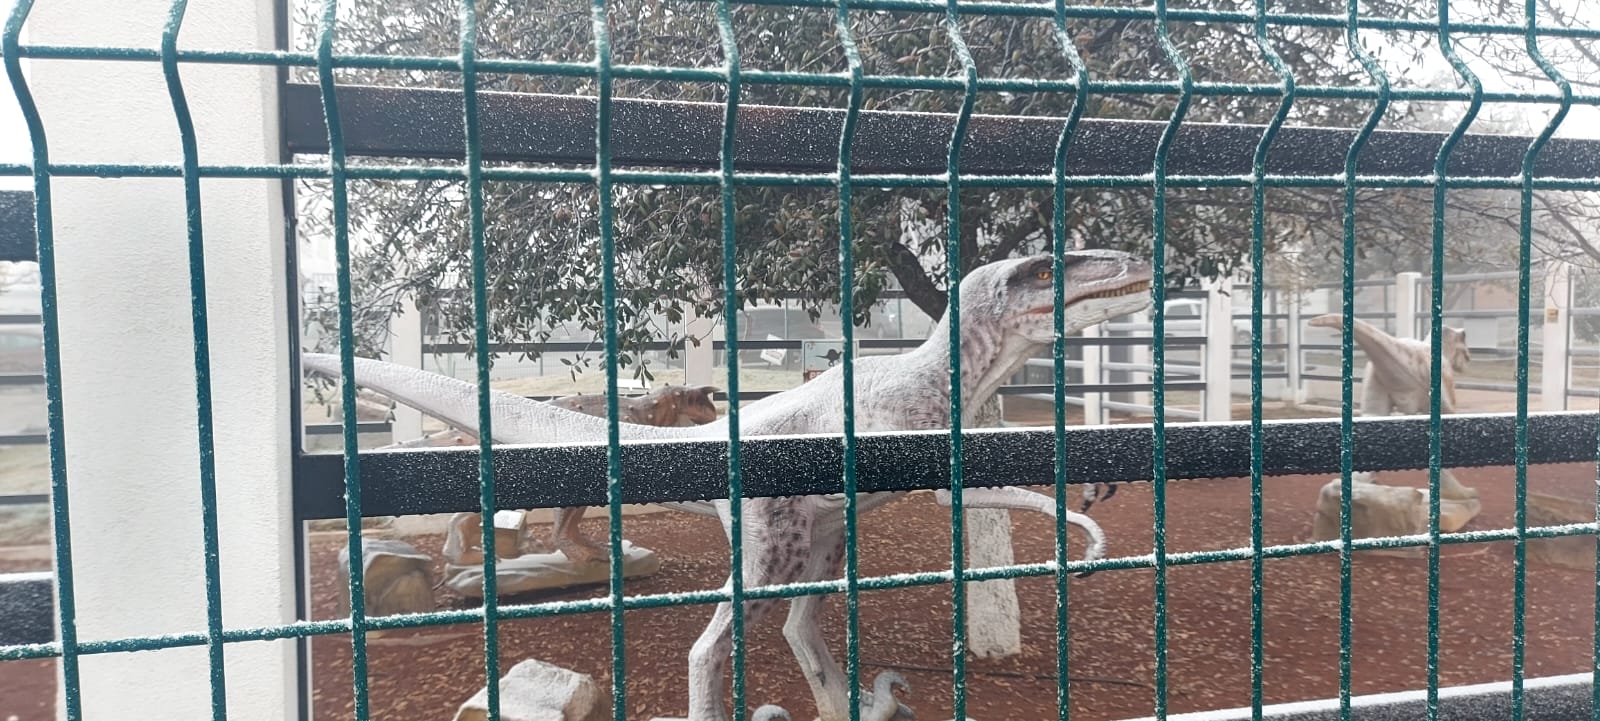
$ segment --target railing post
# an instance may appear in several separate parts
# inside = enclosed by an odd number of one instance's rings
[[[1570,386],[1569,370],[1570,366],[1571,311],[1573,294],[1570,279],[1571,266],[1564,261],[1552,260],[1546,265],[1541,391],[1543,407],[1546,411],[1567,410],[1567,399]]]
[[[409,367],[421,369],[423,365],[423,329],[422,316],[413,298],[408,297],[401,302],[401,311],[390,319],[390,354],[392,362]],[[391,429],[393,443],[422,437],[422,413],[408,405],[397,403],[394,408]]]
[[[1301,307],[1305,297],[1296,285],[1295,290],[1288,295],[1287,302],[1283,303],[1287,317],[1285,333],[1286,350],[1285,355],[1286,374],[1284,398],[1287,403],[1298,405],[1304,402],[1305,394],[1301,377],[1303,358],[1301,347],[1303,332],[1301,316]]]
[[[1129,357],[1130,363],[1145,367],[1150,366],[1152,359],[1152,345],[1140,345],[1129,346]],[[1152,392],[1145,390],[1130,392],[1130,403],[1137,406],[1149,407],[1152,402]],[[1147,371],[1130,371],[1128,375],[1128,382],[1135,384],[1149,384],[1152,380],[1152,374]],[[1151,325],[1151,311],[1145,310],[1132,315],[1130,319],[1133,324]],[[1153,336],[1155,331],[1153,325],[1148,332]]]
[[[50,179],[62,369],[65,467],[70,497],[70,546],[77,635],[81,641],[207,632],[206,556],[203,545],[195,345],[184,184],[175,178],[57,176]],[[295,620],[290,393],[299,380],[291,371],[283,185],[276,178],[203,180],[201,188],[213,419],[220,597],[225,629],[281,625]],[[185,157],[161,65],[153,62],[32,62],[28,72],[53,162],[177,165]],[[82,718],[211,719],[211,670],[204,646],[83,656],[79,664]],[[185,65],[182,74],[202,162],[261,165],[281,162],[277,72],[269,66]],[[78,0],[38,3],[28,20],[30,42],[149,48],[157,44],[172,6],[168,0]],[[295,717],[297,662],[293,640],[229,644],[225,651],[227,717],[236,721],[284,721]],[[277,0],[213,0],[188,14],[179,47],[272,50]]]
[[[1399,338],[1418,338],[1417,321],[1419,315],[1423,315],[1420,294],[1422,276],[1421,272],[1402,272],[1395,275],[1395,296],[1394,310],[1395,316],[1394,337]]]
[[[1086,385],[1096,385],[1103,382],[1102,364],[1104,355],[1104,347],[1097,344],[1089,344],[1082,347],[1082,382]],[[1103,403],[1106,395],[1096,389],[1082,393],[1082,409],[1085,425],[1100,425],[1106,422]],[[1098,339],[1104,336],[1100,324],[1095,324],[1082,329],[1081,337],[1087,339]]]
[[[713,332],[716,324],[714,318],[700,317],[692,303],[687,306],[685,314],[685,333],[690,339],[699,338],[698,346],[693,340],[685,340],[684,353],[685,385],[717,385],[714,381],[714,357],[713,344],[714,336],[719,335]]]
[[[1206,300],[1204,311],[1205,339],[1202,368],[1205,386],[1203,398],[1202,419],[1206,421],[1231,421],[1232,389],[1233,328],[1232,317],[1232,277],[1209,280],[1205,282]]]

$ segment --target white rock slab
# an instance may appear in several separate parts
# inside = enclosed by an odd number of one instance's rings
[[[611,705],[608,692],[588,676],[534,659],[527,659],[513,666],[499,681],[499,718],[503,721],[602,721],[610,717]],[[487,688],[482,688],[458,709],[453,721],[488,721]]]

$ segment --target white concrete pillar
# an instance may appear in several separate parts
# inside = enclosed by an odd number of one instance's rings
[[[1082,373],[1083,383],[1087,385],[1096,385],[1104,382],[1102,367],[1104,359],[1104,346],[1093,344],[1082,347]],[[1097,390],[1083,392],[1083,403],[1084,425],[1100,425],[1106,422],[1103,403],[1106,395],[1102,392]],[[1101,324],[1094,324],[1083,329],[1080,336],[1086,339],[1098,339],[1104,336]]]
[[[402,301],[400,312],[390,319],[390,360],[395,363],[420,370],[423,366],[423,318],[413,299],[408,297]],[[398,403],[394,407],[391,429],[392,441],[396,443],[419,438],[423,435],[423,413],[407,405]]]
[[[1141,344],[1129,346],[1129,362],[1143,366],[1149,366],[1153,360],[1152,345]],[[1143,390],[1131,392],[1129,403],[1140,406],[1150,406],[1152,402],[1152,392]],[[1129,383],[1150,383],[1152,379],[1152,373],[1143,371],[1134,371],[1129,374]],[[1146,310],[1130,315],[1130,323],[1150,325],[1152,320],[1150,311]],[[1147,334],[1153,336],[1154,330],[1153,325]]]
[[[1543,408],[1547,411],[1566,410],[1569,385],[1571,322],[1572,292],[1570,281],[1570,265],[1564,261],[1552,260],[1546,266],[1541,381],[1541,393]]]
[[[720,338],[717,328],[716,319],[698,316],[692,304],[686,309],[685,322],[685,334],[690,338],[699,338],[698,346],[693,340],[685,341],[684,355],[685,385],[720,385],[714,379],[714,356],[713,343]]]
[[[193,343],[183,185],[177,178],[54,178],[53,185],[66,453],[78,635],[84,641],[206,631]],[[228,628],[281,624],[294,620],[289,393],[291,389],[281,183],[269,179],[207,179],[201,182],[206,253],[223,619]],[[28,79],[41,111],[52,162],[63,163],[181,163],[180,135],[158,62],[34,61]],[[203,646],[81,657],[83,718],[169,719],[210,717],[207,651]],[[275,72],[269,67],[184,64],[182,70],[203,164],[257,164],[280,162]],[[56,0],[37,4],[29,20],[30,43],[158,48],[169,0]],[[296,662],[293,641],[229,644],[225,664],[229,719],[279,721],[294,717]],[[274,2],[267,0],[194,0],[179,47],[263,51],[274,47]]]
[[[1419,316],[1430,315],[1423,312],[1423,300],[1420,296],[1422,277],[1421,272],[1404,272],[1396,274],[1395,280],[1394,308],[1395,316],[1395,328],[1394,337],[1399,338],[1420,338],[1417,328]]]
[[[1021,653],[1020,608],[1014,582],[1011,578],[967,583],[968,602],[966,624],[969,650],[978,658],[998,658]],[[1014,563],[1010,512],[1002,509],[963,509],[967,568],[1006,566]],[[973,428],[996,428],[1004,426],[998,394],[981,407],[975,416]]]
[[[1206,341],[1204,347],[1202,371],[1206,388],[1203,395],[1202,419],[1208,421],[1231,421],[1232,390],[1233,328],[1231,291],[1235,281],[1230,277],[1205,282],[1206,298],[1204,317]]]

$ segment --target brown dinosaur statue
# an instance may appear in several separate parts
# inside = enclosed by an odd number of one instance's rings
[[[1431,377],[1431,345],[1428,339],[1398,338],[1364,321],[1354,318],[1352,328],[1354,343],[1360,347],[1367,360],[1361,379],[1362,388],[1360,414],[1365,417],[1382,417],[1398,413],[1402,415],[1425,415],[1430,413]],[[1455,386],[1456,376],[1464,371],[1471,358],[1464,329],[1445,326],[1441,336],[1441,413],[1455,413],[1459,408]],[[1448,469],[1441,469],[1441,498],[1466,501],[1478,498],[1478,491],[1461,484]],[[1343,327],[1344,320],[1341,314],[1326,314],[1307,320],[1308,326],[1338,330]],[[1371,474],[1358,474],[1358,481],[1371,481]]]

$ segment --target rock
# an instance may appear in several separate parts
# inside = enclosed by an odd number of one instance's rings
[[[611,715],[609,694],[592,677],[529,658],[513,666],[499,681],[500,700],[499,717],[503,721],[602,721]],[[453,721],[487,721],[487,688],[482,688],[458,709]]]
[[[1584,571],[1593,571],[1595,564],[1597,539],[1591,535],[1528,539],[1526,549],[1528,561],[1537,562]],[[1527,496],[1526,520],[1529,527],[1593,522],[1595,510],[1592,501],[1582,501],[1546,494],[1531,492]]]
[[[609,578],[609,563],[603,560],[576,564],[559,551],[550,553],[529,554],[497,561],[495,568],[498,593],[503,595],[607,582]],[[464,597],[478,598],[482,597],[483,568],[481,562],[477,565],[451,564],[446,567],[444,584]],[[623,577],[628,578],[651,575],[659,571],[662,563],[656,553],[623,540]]]
[[[432,559],[408,544],[397,540],[364,538],[362,542],[363,577],[366,615],[372,616],[433,611],[437,608],[433,593],[434,582],[430,569]],[[339,550],[338,557],[340,578],[341,600],[345,607],[349,608],[349,553],[346,547]]]
[[[1351,518],[1352,539],[1422,534],[1428,531],[1429,490],[1402,486],[1387,486],[1371,482],[1371,475],[1361,474],[1360,478],[1352,477]],[[1321,489],[1313,523],[1313,540],[1337,540],[1340,535],[1340,480],[1333,479]],[[1463,500],[1442,498],[1440,512],[1440,532],[1453,532],[1462,528],[1481,511],[1481,504],[1476,498]],[[1385,555],[1414,556],[1422,553],[1421,546],[1389,549],[1370,549],[1370,553]]]
[[[449,522],[443,553],[448,563],[454,565],[481,565],[483,561],[481,514],[464,512],[453,515]],[[527,512],[514,510],[501,510],[494,514],[496,557],[502,559],[513,558],[522,555],[525,550]]]

